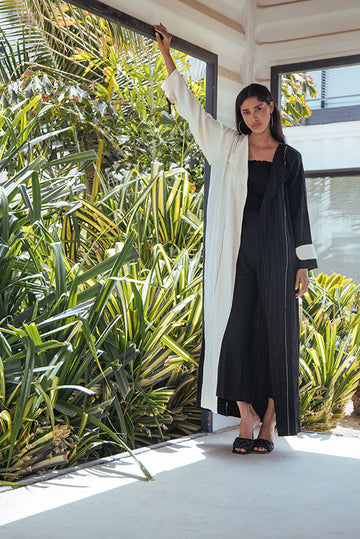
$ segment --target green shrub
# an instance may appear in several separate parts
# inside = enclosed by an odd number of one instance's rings
[[[338,420],[343,417],[345,406],[349,401],[354,393],[360,379],[360,342],[359,338],[360,330],[360,318],[357,298],[359,289],[352,280],[338,274],[328,276],[321,273],[316,279],[312,276],[308,291],[303,297],[301,326],[300,369],[300,403],[302,427],[309,430],[328,431],[335,427]]]

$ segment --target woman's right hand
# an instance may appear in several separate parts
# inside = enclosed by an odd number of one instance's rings
[[[172,37],[168,32],[165,26],[161,23],[158,25],[154,25],[155,34],[158,44],[160,50],[163,56],[170,53],[169,52],[170,48],[170,44]],[[164,39],[161,39],[161,35],[162,37]]]

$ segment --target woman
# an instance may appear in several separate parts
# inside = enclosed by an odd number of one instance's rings
[[[270,93],[265,86],[253,84],[243,89],[237,97],[235,106],[238,131],[227,127],[207,113],[196,99],[175,66],[169,50],[171,38],[164,25],[154,25],[156,38],[169,74],[162,86],[169,100],[176,105],[178,111],[189,123],[189,127],[211,166],[211,178],[205,195],[204,281],[203,338],[198,381],[197,405],[221,414],[241,417],[240,431],[233,444],[233,453],[244,454],[252,452],[268,453],[274,449],[273,438],[275,424],[279,436],[295,435],[300,431],[299,398],[299,324],[297,300],[307,291],[309,282],[307,271],[317,267],[316,254],[312,244],[306,198],[305,180],[301,156],[297,150],[285,144],[279,111]],[[253,440],[253,430],[262,423],[257,440]]]

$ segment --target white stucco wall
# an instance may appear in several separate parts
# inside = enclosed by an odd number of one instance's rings
[[[258,0],[251,3],[256,5],[256,45],[255,49],[256,61],[256,69],[255,76],[266,81],[268,65],[284,64],[298,61],[318,59],[355,54],[359,54],[360,24],[360,4],[358,0],[302,0],[298,1],[276,0]]]
[[[302,126],[290,127],[284,128],[284,132],[287,142],[301,152],[305,170],[310,171],[333,170],[347,168],[360,168],[360,121],[353,121],[351,122],[341,122],[329,124]]]

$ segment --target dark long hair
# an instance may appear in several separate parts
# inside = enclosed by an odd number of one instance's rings
[[[244,88],[237,96],[235,105],[236,121],[236,125],[239,133],[247,135],[251,133],[251,131],[246,125],[244,121],[240,110],[241,106],[245,100],[251,97],[257,97],[259,100],[268,104],[269,105],[272,100],[274,103],[274,109],[272,113],[272,120],[270,123],[270,129],[272,137],[279,142],[285,142],[285,137],[283,133],[280,113],[276,103],[271,93],[266,86],[256,83],[252,83]]]

